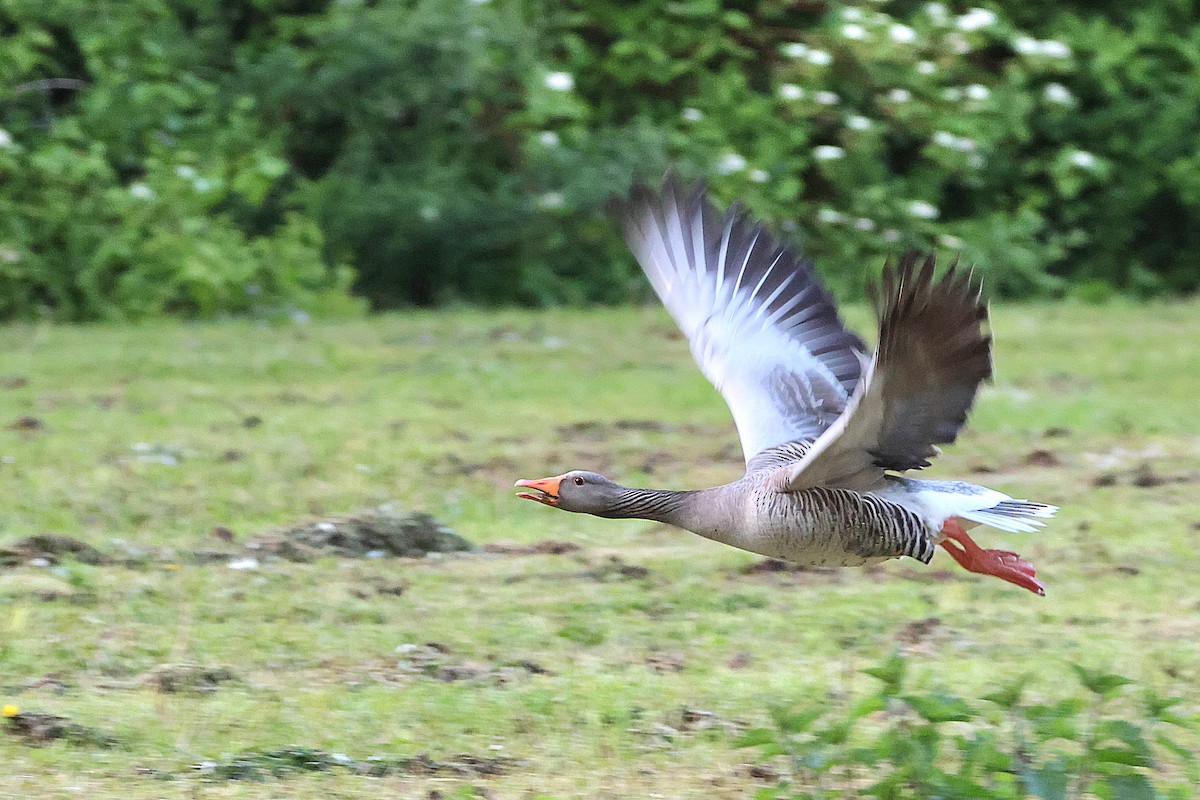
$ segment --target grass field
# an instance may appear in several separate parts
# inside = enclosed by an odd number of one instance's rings
[[[1038,566],[1048,597],[963,572],[943,553],[929,566],[902,560],[864,571],[746,571],[762,559],[663,526],[566,514],[513,498],[512,481],[587,467],[629,484],[681,488],[723,483],[739,474],[740,452],[727,409],[698,372],[668,317],[659,308],[552,313],[423,313],[276,328],[243,322],[102,327],[15,326],[0,335],[0,548],[36,534],[60,534],[93,545],[111,561],[93,565],[71,560],[0,567],[0,701],[11,713],[60,715],[108,740],[30,742],[0,720],[0,796],[154,799],[160,797],[744,797],[772,784],[785,766],[734,745],[744,728],[768,725],[770,706],[872,691],[876,680],[860,673],[900,648],[914,684],[974,701],[1027,672],[1030,703],[1083,695],[1071,664],[1118,672],[1136,683],[1116,700],[1117,713],[1141,724],[1140,690],[1178,697],[1185,719],[1200,711],[1200,303],[1146,306],[995,306],[997,381],[983,393],[966,432],[928,473],[966,478],[1063,508],[1039,535],[978,534],[985,546],[1016,549]],[[299,521],[347,513],[389,501],[429,513],[478,546],[559,541],[558,553],[480,552],[415,559],[322,557],[307,563],[248,557],[244,544]],[[372,779],[347,770],[285,771],[265,781],[233,780],[232,759],[303,747],[352,760],[429,758]],[[230,678],[206,691],[165,692],[154,676],[171,663],[224,668]],[[1168,765],[1152,777],[1178,792],[1186,778]],[[850,319],[866,329],[866,310],[854,308]],[[1195,724],[1183,746],[1197,747]]]

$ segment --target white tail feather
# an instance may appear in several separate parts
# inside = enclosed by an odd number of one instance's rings
[[[1023,500],[1005,500],[990,508],[961,512],[956,515],[965,519],[1009,532],[1034,532],[1046,524],[1041,520],[1052,518],[1059,507]]]

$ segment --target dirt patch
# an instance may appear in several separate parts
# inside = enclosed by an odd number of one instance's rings
[[[482,548],[484,552],[505,555],[539,555],[543,554],[558,555],[581,551],[580,545],[572,542],[555,540],[544,540],[527,546],[510,542],[500,542],[485,544]]]
[[[1036,449],[1027,454],[1024,459],[1025,466],[1050,468],[1061,467],[1063,463],[1059,456],[1053,451],[1046,449]]]
[[[955,579],[955,573],[946,569],[923,569],[901,568],[886,571],[878,570],[878,574],[889,574],[902,579],[922,583],[945,583]]]
[[[936,617],[929,617],[924,619],[908,622],[897,632],[896,639],[901,653],[905,655],[932,655],[944,632],[940,618]]]
[[[311,561],[324,555],[353,558],[395,556],[400,557],[422,557],[431,553],[474,551],[474,546],[426,513],[408,511],[389,503],[356,514],[305,523],[278,533],[262,537],[247,544],[247,549],[292,561]]]
[[[581,575],[601,582],[607,582],[617,580],[632,580],[649,578],[650,570],[646,567],[626,563],[620,557],[612,556],[604,563],[599,566],[585,572]]]
[[[495,685],[504,685],[530,675],[553,675],[551,671],[533,661],[525,660],[502,664],[464,660],[456,656],[448,646],[437,642],[429,642],[422,644],[405,644],[396,649],[401,658],[395,663],[392,679],[409,676],[427,677],[446,683],[462,681],[480,681]]]
[[[645,663],[654,673],[661,674],[678,673],[686,670],[686,657],[682,652],[672,651],[670,652],[660,652],[652,653],[645,658]]]
[[[1092,486],[1100,488],[1121,485],[1128,485],[1140,488],[1154,488],[1168,484],[1200,482],[1200,475],[1193,473],[1189,473],[1173,475],[1163,475],[1155,471],[1152,465],[1148,462],[1144,462],[1129,470],[1110,471],[1099,474],[1092,479]]]
[[[772,558],[766,558],[747,565],[738,570],[739,574],[751,576],[768,575],[780,575],[799,576],[815,578],[826,578],[832,580],[840,580],[842,573],[841,568],[833,567],[814,567]]]
[[[19,712],[5,718],[5,730],[29,744],[39,746],[58,740],[64,740],[75,745],[106,748],[114,745],[117,741],[110,735],[90,727],[71,722],[68,718],[55,715],[32,712]]]
[[[20,416],[6,426],[7,430],[26,432],[33,432],[47,429],[45,423],[39,418],[31,416]]]
[[[262,781],[274,778],[284,778],[301,773],[343,771],[374,777],[394,775],[412,775],[421,776],[450,775],[464,777],[491,777],[501,775],[510,770],[516,762],[507,758],[493,758],[462,754],[439,760],[425,754],[404,758],[374,756],[363,759],[354,759],[344,754],[299,747],[292,747],[278,750],[247,752],[222,761],[204,761],[194,767],[201,775],[211,780],[239,780]]]
[[[607,441],[619,435],[630,433],[679,434],[695,437],[710,437],[723,434],[728,435],[728,429],[722,426],[720,430],[713,426],[688,423],[671,423],[654,420],[630,419],[619,419],[615,420],[588,420],[560,425],[555,430],[558,438],[567,441]]]
[[[630,733],[643,736],[643,747],[650,749],[669,748],[682,739],[687,738],[701,731],[718,730],[729,736],[739,735],[748,728],[747,723],[739,720],[729,720],[713,712],[699,709],[680,708],[665,714],[661,721],[656,721],[641,727],[629,728]]]
[[[188,693],[205,694],[215,692],[221,684],[237,680],[235,673],[229,668],[217,666],[206,666],[188,663],[162,664],[142,677],[141,682],[162,693]]]
[[[56,564],[68,558],[92,565],[109,563],[110,559],[93,546],[72,537],[54,534],[43,534],[24,538],[10,544],[0,546],[0,566],[10,567],[39,560],[45,564]]]

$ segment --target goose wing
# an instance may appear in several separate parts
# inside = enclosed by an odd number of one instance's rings
[[[747,463],[759,452],[795,440],[813,440],[843,413],[861,376],[864,342],[843,327],[829,292],[821,285],[810,260],[772,238],[760,224],[753,223],[735,206],[722,215],[708,199],[701,184],[686,187],[669,174],[660,192],[640,188],[617,209],[627,242],[661,300],[690,342],[691,352],[703,373],[723,395],[735,420]]]
[[[885,470],[899,471],[928,466],[939,445],[953,442],[964,423],[981,383],[992,376],[991,337],[983,332],[989,312],[970,276],[952,268],[939,281],[933,281],[934,259],[928,256],[918,268],[918,255],[909,252],[896,267],[885,266],[881,289],[870,288],[879,323],[879,346],[851,400],[839,418],[818,439],[799,461],[784,467],[784,484],[790,491],[823,485],[867,491],[881,486]]]

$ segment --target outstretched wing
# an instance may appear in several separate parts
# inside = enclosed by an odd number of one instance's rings
[[[812,262],[774,240],[761,225],[752,223],[736,206],[722,215],[707,198],[702,185],[685,186],[669,174],[660,193],[640,187],[618,211],[628,243],[661,300],[688,339],[694,356],[703,373],[723,395],[733,414],[747,461],[762,450],[799,439],[815,439],[843,412],[860,378],[863,342],[844,328],[831,297],[814,272]]]
[[[818,439],[800,461],[788,468],[785,485],[792,490],[821,486],[868,490],[881,486],[885,470],[904,470],[928,466],[939,445],[953,442],[965,421],[982,381],[992,378],[991,337],[983,332],[989,312],[970,276],[952,268],[938,282],[933,281],[934,257],[928,257],[918,270],[916,253],[908,253],[896,268],[885,266],[881,291],[872,286],[871,295],[880,324],[880,342],[872,363],[845,411]]]

